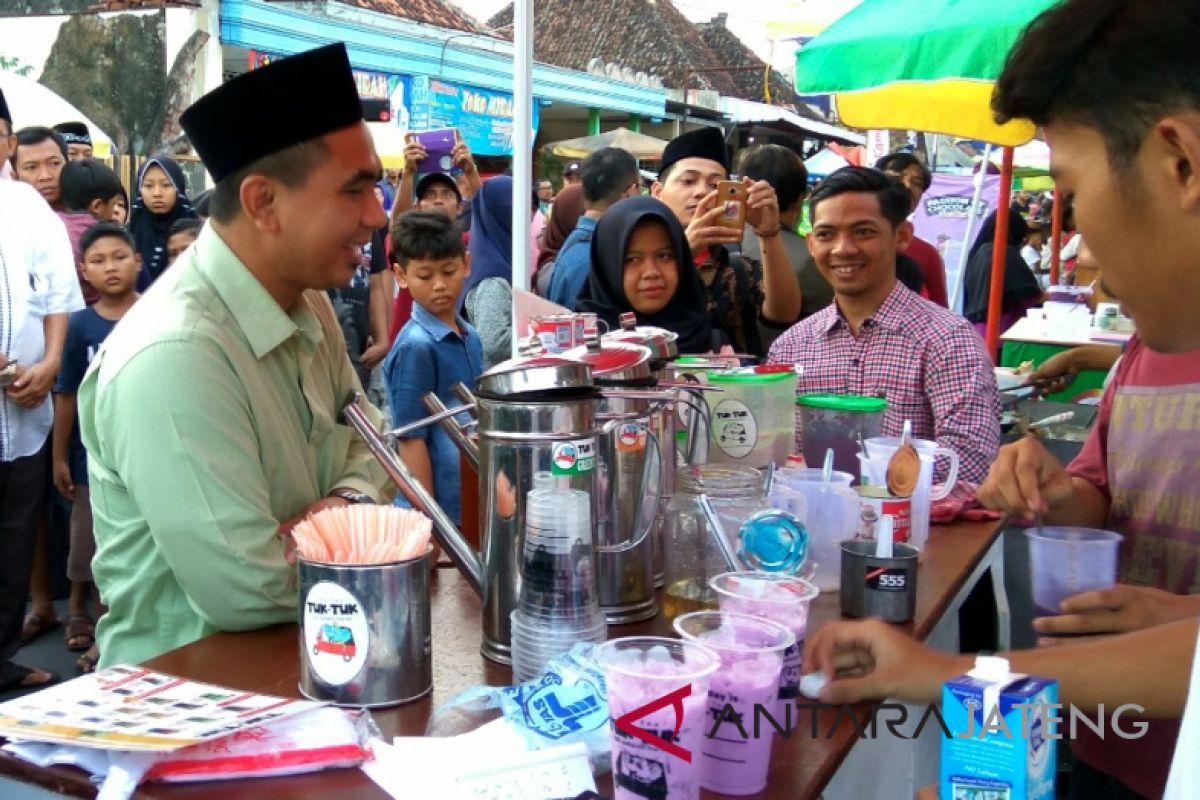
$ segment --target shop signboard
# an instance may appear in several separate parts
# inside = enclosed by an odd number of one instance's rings
[[[935,246],[942,258],[946,268],[946,283],[948,287],[956,286],[961,254],[970,244],[965,242],[968,215],[974,191],[974,178],[970,175],[954,175],[935,173],[930,187],[925,193],[914,215],[913,220],[916,235]],[[974,212],[977,218],[972,226],[972,238],[979,231],[985,218],[994,209],[999,187],[999,176],[987,175],[982,194]],[[950,298],[952,309],[961,302],[961,298]]]
[[[456,128],[473,153],[481,155],[511,155],[512,149],[514,102],[511,94],[452,83],[428,76],[417,76],[412,79],[410,102],[412,130]],[[533,108],[533,126],[535,133],[538,125],[538,109],[536,103]]]

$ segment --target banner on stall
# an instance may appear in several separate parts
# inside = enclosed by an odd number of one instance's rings
[[[412,84],[413,79],[409,76],[353,69],[353,75],[360,97],[389,100],[392,121],[404,131],[410,128]],[[283,57],[255,50],[249,50],[249,66],[251,70],[264,66]]]
[[[964,243],[969,212],[974,192],[974,178],[970,175],[951,175],[935,173],[930,187],[925,193],[913,219],[916,235],[935,246],[942,258],[946,268],[946,286],[954,288],[964,246],[969,248],[970,243]],[[999,189],[999,176],[989,175],[985,179],[982,195],[974,210],[976,219],[972,227],[972,240],[976,236],[988,214],[995,208]],[[961,298],[949,298],[952,309],[959,304]]]
[[[412,79],[410,100],[411,130],[428,130],[442,128],[456,128],[473,153],[481,155],[512,155],[514,101],[511,94],[451,83],[426,76],[417,76]],[[535,137],[539,119],[536,102],[532,108],[533,118],[532,123]]]

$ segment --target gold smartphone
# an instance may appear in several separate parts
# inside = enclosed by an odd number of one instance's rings
[[[723,212],[718,219],[718,224],[724,227],[739,230],[745,227],[748,195],[748,188],[741,181],[723,180],[717,184],[718,202],[723,208]]]

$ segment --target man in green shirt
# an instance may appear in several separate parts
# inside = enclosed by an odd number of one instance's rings
[[[97,551],[92,571],[109,610],[97,627],[102,666],[139,662],[218,630],[247,630],[296,619],[296,576],[284,553],[290,527],[316,509],[347,502],[385,499],[386,478],[367,449],[338,418],[340,405],[359,385],[325,289],[347,284],[373,231],[387,223],[373,190],[382,170],[366,128],[344,45],[332,45],[276,62],[225,84],[187,109],[180,122],[215,181],[210,221],[196,242],[131,310],[98,353],[78,393],[81,432],[88,454]]]

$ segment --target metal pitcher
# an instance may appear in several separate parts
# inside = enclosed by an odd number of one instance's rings
[[[345,407],[342,414],[366,442],[383,467],[415,508],[431,516],[435,537],[481,597],[483,617],[483,656],[500,663],[511,663],[510,616],[519,599],[525,522],[525,501],[536,471],[552,472],[561,488],[579,489],[596,498],[596,454],[595,415],[598,396],[592,384],[590,365],[558,358],[532,357],[504,362],[480,377],[475,399],[478,418],[478,445],[465,435],[452,436],[468,456],[477,458],[480,483],[481,553],[476,554],[428,491],[413,477],[388,442],[410,428],[440,422],[449,429],[454,417],[471,408],[467,405],[445,410],[382,437],[358,407],[356,394]]]

